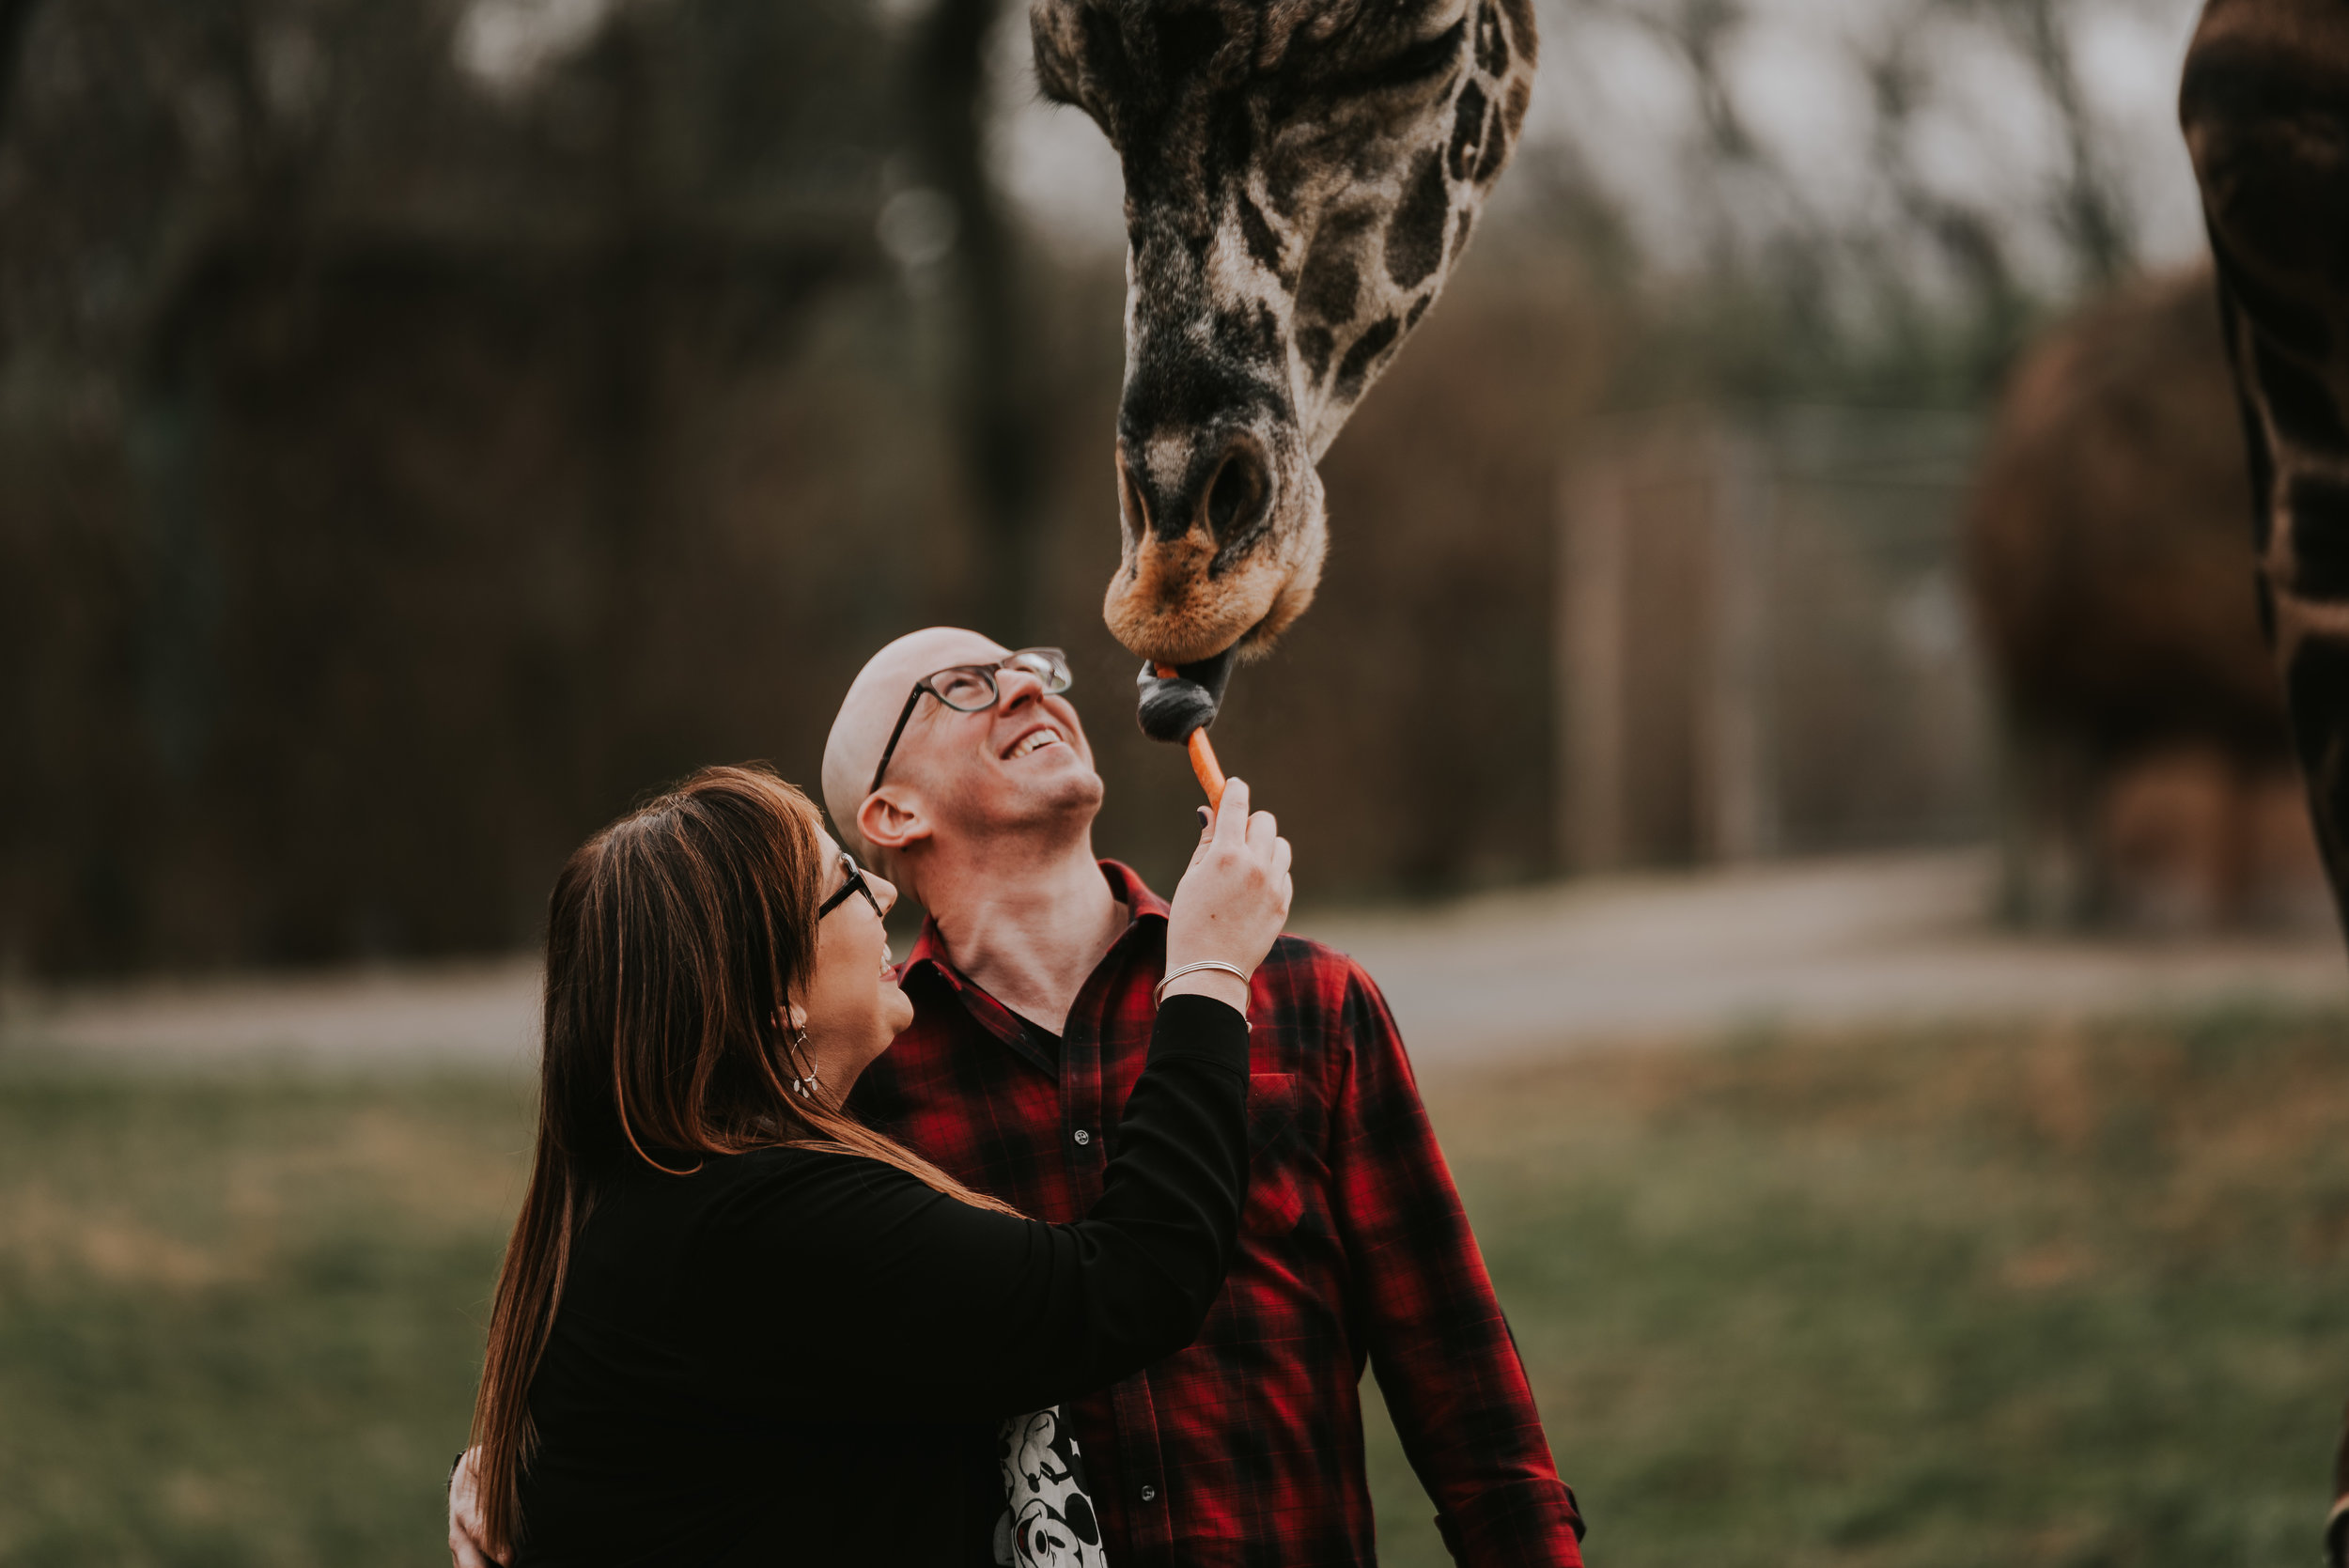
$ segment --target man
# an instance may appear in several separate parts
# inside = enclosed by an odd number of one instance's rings
[[[1469,1567],[1579,1564],[1579,1517],[1548,1452],[1526,1379],[1382,998],[1342,954],[1285,936],[1255,972],[1252,987],[1251,1181],[1239,1253],[1206,1326],[1191,1347],[1112,1389],[1068,1402],[1112,1568],[1303,1568],[1375,1561],[1358,1386],[1368,1358],[1455,1560]],[[852,1108],[969,1184],[1054,1222],[1079,1219],[1099,1191],[1111,1129],[1143,1067],[1164,956],[1166,904],[1121,863],[1095,859],[1090,833],[1104,794],[1057,652],[1008,650],[972,631],[935,628],[899,639],[873,657],[846,696],[825,751],[822,791],[841,832],[930,912],[901,976],[915,1020],[859,1083]]]
[[[1352,961],[1320,945],[1284,937],[1254,974],[1252,1006],[1252,1181],[1239,1255],[1209,1322],[1193,1346],[1112,1389],[1069,1403],[1114,1568],[1371,1563],[1374,1552],[1360,1424],[1359,1380],[1368,1357],[1455,1558],[1466,1565],[1579,1562],[1575,1503],[1556,1474],[1526,1381],[1383,1000]],[[859,1084],[854,1108],[968,1183],[1053,1221],[1080,1219],[1099,1189],[1105,1140],[1142,1066],[1163,955],[1165,904],[1121,863],[1095,860],[1091,831],[1104,791],[1055,658],[1017,658],[976,633],[937,628],[898,640],[873,658],[848,692],[824,753],[823,792],[833,817],[931,916],[901,974],[916,1020]],[[994,700],[967,712],[985,687],[943,673],[957,665],[988,672]]]

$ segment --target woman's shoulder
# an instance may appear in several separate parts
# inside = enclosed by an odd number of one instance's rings
[[[893,1208],[937,1199],[952,1203],[909,1172],[849,1149],[785,1145],[711,1158],[706,1170],[711,1191],[707,1211],[710,1222],[722,1228],[749,1224],[768,1227],[781,1218],[804,1225],[873,1206]]]
[[[884,1163],[847,1150],[781,1144],[727,1155],[649,1150],[644,1161],[630,1161],[609,1187],[604,1203],[667,1211],[691,1211],[713,1218],[776,1198],[835,1189],[856,1190],[878,1185],[883,1187],[904,1174]]]
[[[836,1180],[876,1174],[919,1180],[885,1161],[847,1147],[819,1143],[791,1143],[756,1148],[738,1155],[714,1157],[710,1162],[724,1181],[754,1183],[776,1180]]]
[[[848,1151],[778,1147],[733,1157],[709,1173],[717,1180],[682,1237],[680,1263],[692,1278],[730,1297],[747,1286],[746,1301],[809,1277],[824,1277],[845,1291],[891,1258],[944,1245],[996,1217],[959,1203],[892,1164]]]

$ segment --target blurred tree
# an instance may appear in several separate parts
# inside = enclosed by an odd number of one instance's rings
[[[1564,0],[1545,9],[1545,62],[1566,61],[1552,75],[1552,110],[1521,155],[1529,167],[1563,167],[1596,249],[1612,257],[1590,275],[1625,279],[1657,326],[1655,352],[1629,356],[1628,401],[1699,395],[1980,403],[2030,332],[2080,294],[2105,289],[2138,267],[2147,225],[2130,181],[2144,162],[2108,100],[2092,93],[2078,58],[2084,28],[2116,21],[2100,0],[1906,0],[1832,14],[1798,0]],[[2158,0],[2129,23],[2158,24]]]
[[[897,486],[795,507],[814,469],[753,477],[759,453],[793,437],[795,380],[819,305],[888,287],[871,234],[894,127],[893,46],[862,0],[682,0],[617,8],[555,48],[518,44],[511,0],[319,7],[289,0],[59,0],[1,18],[23,29],[0,142],[0,722],[23,739],[0,764],[0,958],[54,968],[501,946],[527,933],[552,864],[577,837],[646,785],[710,755],[775,753],[813,721],[774,722],[776,673],[827,658],[826,618],[861,614],[870,591],[796,582],[775,547],[820,561],[900,515],[926,468],[920,408],[900,408]],[[833,463],[871,468],[887,423],[873,418]],[[899,361],[885,326],[862,363]]]
[[[16,82],[23,38],[31,18],[36,0],[0,0],[0,127],[5,127],[8,103]]]
[[[1015,645],[1040,636],[1041,484],[1044,435],[1040,427],[1038,325],[1020,287],[1021,256],[1014,224],[988,168],[992,49],[1005,11],[1004,0],[930,0],[909,53],[910,119],[918,167],[944,201],[952,242],[944,256],[956,339],[951,351],[952,403],[983,529],[984,625]]]
[[[1919,108],[1928,96],[1927,69],[1920,57],[1919,36],[1910,30],[1890,28],[1876,43],[1854,42],[1853,63],[1868,85],[1873,117],[1868,152],[1891,193],[1903,221],[1923,234],[1951,265],[1978,316],[2000,340],[2014,336],[2025,303],[1997,220],[1977,203],[1944,192],[1921,169],[1914,129]]]
[[[2075,60],[2072,31],[2081,6],[2062,0],[1948,0],[1961,8],[1968,4],[1985,8],[2007,30],[2057,116],[2063,138],[2063,165],[2049,201],[2057,230],[2065,238],[2083,284],[2092,288],[2107,287],[2133,265],[2135,249],[2125,200],[2111,176],[2105,133],[2090,106]]]

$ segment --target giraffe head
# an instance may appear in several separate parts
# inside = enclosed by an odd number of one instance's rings
[[[1124,550],[1104,605],[1109,629],[1135,654],[1174,664],[1263,649],[1311,603],[1327,542],[1322,490],[1315,464],[1436,297],[1518,133],[1530,97],[1536,40],[1530,0],[1034,0],[1030,17],[1044,95],[1085,111],[1108,135],[1123,164],[1128,238],[1127,363],[1115,448]]]

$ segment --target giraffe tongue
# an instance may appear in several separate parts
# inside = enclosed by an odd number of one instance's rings
[[[1155,663],[1145,660],[1137,675],[1140,728],[1154,739],[1175,744],[1184,743],[1191,733],[1214,722],[1236,660],[1236,649],[1228,649],[1211,659],[1176,667],[1174,679],[1159,676]]]

